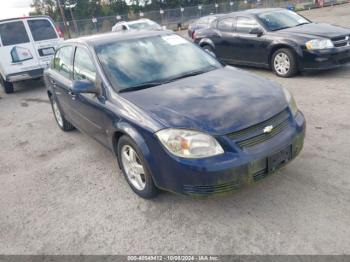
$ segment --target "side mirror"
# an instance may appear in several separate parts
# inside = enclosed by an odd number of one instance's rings
[[[259,27],[255,27],[257,28],[252,28],[249,32],[249,34],[254,34],[258,36],[260,36],[264,34],[264,31]]]
[[[92,82],[88,80],[77,80],[73,82],[72,88],[72,92],[73,94],[86,93],[91,93],[98,94],[98,90],[93,82]]]

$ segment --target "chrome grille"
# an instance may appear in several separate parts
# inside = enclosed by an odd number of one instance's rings
[[[266,141],[285,130],[289,125],[289,114],[287,110],[285,110],[269,119],[258,124],[236,132],[231,133],[227,135],[229,138],[237,143],[237,145],[243,148],[251,147],[257,145]],[[268,126],[273,126],[272,131],[268,133],[264,133],[264,128]]]
[[[344,35],[346,36],[335,37],[331,39],[335,47],[339,47],[350,46],[350,35]]]

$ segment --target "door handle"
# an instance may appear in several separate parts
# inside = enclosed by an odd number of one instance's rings
[[[75,94],[71,91],[68,92],[68,93],[72,98],[72,100],[76,100],[76,94]]]

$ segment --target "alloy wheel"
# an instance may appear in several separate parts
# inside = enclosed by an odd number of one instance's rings
[[[63,119],[61,113],[55,100],[53,98],[52,103],[53,111],[58,124],[59,124],[60,127],[63,127],[64,123],[63,125]]]
[[[121,152],[121,156],[122,164],[128,180],[137,190],[141,191],[146,188],[146,184],[145,173],[144,168],[137,153],[132,147],[128,145],[124,145],[122,148]]]
[[[291,65],[290,60],[288,55],[282,52],[276,55],[274,61],[274,67],[276,72],[281,75],[285,75],[289,72],[290,68]]]

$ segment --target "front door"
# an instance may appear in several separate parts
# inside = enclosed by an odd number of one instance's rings
[[[71,101],[72,110],[77,124],[82,130],[106,146],[108,145],[105,122],[106,122],[105,99],[103,95],[103,89],[102,85],[98,79],[97,71],[89,51],[85,46],[78,46],[75,52],[73,70],[73,78],[75,81],[84,80],[90,81],[96,85],[101,92],[98,94],[72,94]]]
[[[255,19],[250,17],[245,17],[237,17],[235,30],[236,34],[235,42],[232,46],[233,58],[236,62],[243,63],[260,65],[267,64],[267,60],[268,54],[267,50],[268,42],[264,35],[251,34],[250,31],[255,28],[262,28]]]

